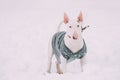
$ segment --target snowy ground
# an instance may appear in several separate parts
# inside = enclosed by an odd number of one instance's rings
[[[97,1],[93,0],[18,0],[1,0],[0,3],[0,80],[71,80],[75,79],[76,80],[120,80],[120,45],[120,26],[120,4],[119,6],[120,1],[118,0],[101,0]],[[63,18],[63,13],[66,12],[69,16],[71,18],[77,18],[78,13],[79,15],[80,10],[83,12],[84,20],[85,25],[89,24],[91,26],[83,33],[83,37],[85,38],[87,44],[88,50],[88,52],[86,56],[87,57],[86,61],[88,62],[84,65],[84,72],[80,72],[80,66],[78,61],[77,60],[72,62],[73,63],[68,64],[68,73],[61,75],[55,73],[55,65],[52,66],[52,73],[50,74],[45,75],[44,73],[46,69],[48,42],[50,37],[55,31],[59,23]]]

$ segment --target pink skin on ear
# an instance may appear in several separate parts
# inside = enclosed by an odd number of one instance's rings
[[[83,21],[82,14],[82,13],[81,11],[78,17],[78,21],[79,23]]]
[[[69,21],[69,19],[66,13],[64,13],[64,22],[66,25]]]

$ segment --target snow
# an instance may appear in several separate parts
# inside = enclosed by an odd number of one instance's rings
[[[119,80],[120,78],[120,62],[119,64],[120,58],[120,34],[120,26],[119,28],[120,22],[120,13],[119,8],[120,10],[119,0],[99,0],[101,1],[89,0],[18,0],[1,0],[0,3],[0,80],[74,80],[72,79],[81,80]],[[68,72],[60,75],[55,73],[56,72],[55,67],[55,65],[52,66],[52,73],[50,74],[45,74],[46,67],[47,63],[48,45],[49,40],[55,31],[59,23],[62,21],[64,12],[66,12],[70,18],[70,19],[74,19],[77,18],[78,13],[79,15],[80,10],[82,11],[84,18],[84,25],[89,25],[91,26],[85,30],[87,31],[84,31],[83,36],[86,42],[88,48],[88,52],[86,56],[86,63],[84,66],[84,72],[80,72],[80,65],[78,60],[73,61],[73,62],[68,64]],[[54,60],[53,58],[53,62],[54,64]]]

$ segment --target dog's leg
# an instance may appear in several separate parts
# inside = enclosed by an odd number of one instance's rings
[[[82,73],[83,71],[83,59],[84,58],[80,59],[81,71]]]
[[[61,56],[61,63],[60,65],[57,61],[56,64],[57,72],[58,74],[62,74],[66,72],[66,59],[65,58]]]
[[[86,62],[86,57],[84,55],[84,57],[80,59],[81,71],[82,73],[83,71],[83,66]]]
[[[53,53],[50,53],[52,54],[48,57],[48,61],[47,72],[50,73],[51,72],[51,68],[52,62]]]
[[[66,66],[67,68],[66,63],[67,63],[66,59],[62,56],[61,57],[61,66],[60,64],[61,69],[61,73],[65,73],[67,70],[67,69]]]
[[[56,65],[57,73],[59,74],[63,74],[63,73],[60,68],[60,64],[56,61]]]
[[[49,45],[49,49],[48,52],[49,50],[48,55],[48,59],[47,72],[50,73],[51,71],[51,67],[52,63],[53,51],[51,45]]]

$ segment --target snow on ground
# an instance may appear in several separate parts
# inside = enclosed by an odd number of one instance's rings
[[[120,31],[120,27],[119,29],[120,23],[119,24],[120,19],[120,11],[119,0],[103,0],[97,1],[91,0],[18,0],[6,0],[2,1],[2,0],[0,2],[0,80],[74,80],[72,79],[79,80],[119,80],[120,78],[120,50]],[[88,52],[86,56],[86,63],[84,66],[84,72],[80,72],[80,65],[78,60],[73,61],[73,62],[68,64],[68,71],[67,73],[62,75],[56,74],[55,65],[52,66],[52,73],[50,74],[44,74],[45,70],[46,70],[47,56],[48,42],[50,38],[63,18],[63,13],[66,11],[70,18],[71,18],[75,19],[79,13],[81,9],[82,13],[83,11],[84,21],[84,25],[90,24],[89,25],[91,26],[83,33],[83,37],[85,38],[87,44],[88,50]]]

